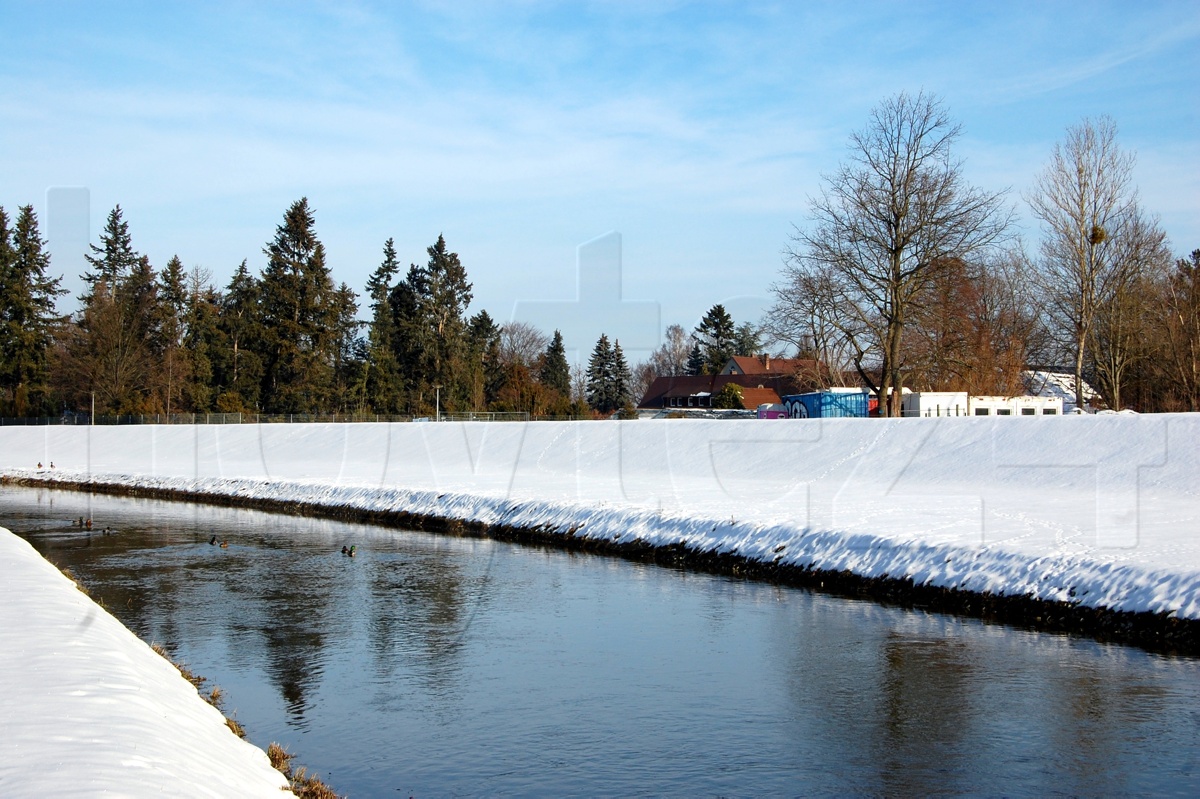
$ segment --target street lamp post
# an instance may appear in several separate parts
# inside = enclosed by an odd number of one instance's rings
[[[440,422],[440,394],[441,384],[434,385],[435,391],[435,421]]]

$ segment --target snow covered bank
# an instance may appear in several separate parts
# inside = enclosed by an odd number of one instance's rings
[[[72,797],[93,795],[206,797],[259,796],[278,798],[288,781],[270,765],[264,752],[233,735],[220,712],[205,702],[179,672],[89,598],[22,539],[0,527],[0,571],[4,576],[0,597],[0,629],[5,637],[0,656],[0,795],[8,797]]]
[[[872,420],[568,422],[0,428],[0,472],[11,477],[114,485],[441,517],[484,525],[533,528],[605,541],[681,547],[788,566],[912,581],[916,584],[1200,620],[1200,415]]]

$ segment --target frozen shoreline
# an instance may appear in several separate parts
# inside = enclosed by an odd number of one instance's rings
[[[799,584],[1196,653],[1200,619],[1200,416],[990,420],[504,423],[0,428],[0,478],[7,482],[256,506],[552,543]],[[188,682],[15,535],[1,531],[0,564],[7,576],[0,606],[0,684],[5,696],[0,788],[6,795],[67,795],[106,790],[135,795],[277,795],[286,782],[259,750],[236,738]]]
[[[0,793],[7,797],[87,796],[91,795],[213,797],[245,796],[280,797],[288,780],[271,766],[264,752],[230,732],[221,713],[204,701],[176,669],[87,596],[21,538],[0,527],[0,570],[6,575],[0,593],[0,727]]]
[[[371,514],[404,514],[487,527],[534,530],[545,536],[570,534],[601,544],[671,547],[788,567],[911,581],[921,586],[1066,603],[1114,611],[1200,618],[1200,415],[1004,419],[581,422],[0,428],[0,473],[11,479],[295,504]]]

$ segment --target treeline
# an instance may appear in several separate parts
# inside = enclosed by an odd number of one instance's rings
[[[0,416],[35,416],[74,411],[101,415],[254,412],[270,414],[359,413],[418,416],[465,411],[521,411],[541,416],[582,416],[592,412],[574,390],[561,334],[550,337],[525,324],[498,325],[485,310],[468,315],[473,289],[460,259],[440,236],[428,250],[428,262],[402,270],[391,238],[384,244],[381,262],[366,286],[370,320],[359,320],[359,297],[346,283],[334,284],[307,199],[292,204],[264,250],[266,265],[258,276],[243,261],[227,285],[218,290],[204,269],[187,270],[176,256],[159,271],[135,248],[120,205],[110,211],[98,245],[92,244],[79,311],[65,318],[54,313],[60,280],[48,278],[49,261],[32,206],[20,207],[15,225],[0,211]]]
[[[868,126],[851,137],[846,160],[824,180],[805,225],[796,228],[782,277],[772,288],[776,301],[765,320],[770,339],[853,375],[876,392],[891,415],[899,414],[899,386],[919,390],[965,390],[978,395],[1023,393],[1023,371],[1034,366],[1074,374],[1077,404],[1085,406],[1084,381],[1095,387],[1107,408],[1152,411],[1200,410],[1200,249],[1185,259],[1175,259],[1157,219],[1142,207],[1132,179],[1133,155],[1119,147],[1112,119],[1086,120],[1069,130],[1025,198],[1043,230],[1039,250],[1029,254],[1015,235],[1015,212],[1002,192],[988,192],[968,184],[952,147],[961,132],[939,100],[923,94],[891,97],[873,110]]]
[[[91,245],[80,309],[66,318],[54,315],[61,281],[49,277],[50,262],[32,206],[19,207],[14,220],[0,207],[0,416],[54,415],[71,411],[116,414],[226,413],[431,415],[436,412],[513,411],[540,417],[578,417],[630,411],[656,376],[715,374],[733,356],[773,352],[820,362],[823,379],[860,383],[874,389],[888,413],[898,414],[899,387],[1006,395],[1024,393],[1023,372],[1032,367],[1074,373],[1080,406],[1086,379],[1109,407],[1153,411],[1200,410],[1200,249],[1176,259],[1157,220],[1141,206],[1132,178],[1133,156],[1119,147],[1111,119],[1087,120],[1069,130],[1025,198],[1043,229],[1038,253],[1029,254],[1015,234],[1015,212],[1002,192],[988,192],[968,184],[952,148],[961,131],[935,97],[901,94],[876,107],[867,126],[851,137],[847,160],[824,180],[805,225],[796,229],[782,276],[772,288],[776,301],[763,320],[736,324],[722,305],[714,305],[691,333],[674,324],[648,361],[630,366],[618,341],[601,335],[585,368],[568,366],[563,339],[519,322],[500,325],[484,310],[469,314],[473,291],[464,266],[440,235],[423,263],[402,270],[391,238],[365,288],[366,322],[360,320],[358,294],[343,282],[335,286],[307,199],[294,202],[264,249],[267,264],[256,276],[244,260],[222,289],[203,268],[186,269],[176,256],[158,271],[135,248],[119,205],[109,215],[98,245]]]

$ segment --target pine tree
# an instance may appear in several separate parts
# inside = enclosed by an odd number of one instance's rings
[[[48,278],[49,257],[39,231],[38,221],[32,205],[19,208],[15,228],[10,232],[6,212],[0,207],[0,399],[6,412],[19,416],[49,411],[49,355],[54,326],[62,320],[55,314],[55,298],[66,292],[59,287],[60,278]]]
[[[566,357],[564,342],[560,330],[555,330],[552,340],[545,353],[538,378],[542,384],[559,393],[565,398],[570,399],[570,370]]]
[[[261,402],[267,413],[317,413],[327,408],[334,389],[334,363],[336,358],[338,313],[336,293],[325,260],[325,251],[315,232],[315,219],[306,197],[290,205],[272,241],[263,249],[269,260],[261,278],[260,318],[264,341],[264,367]]]

